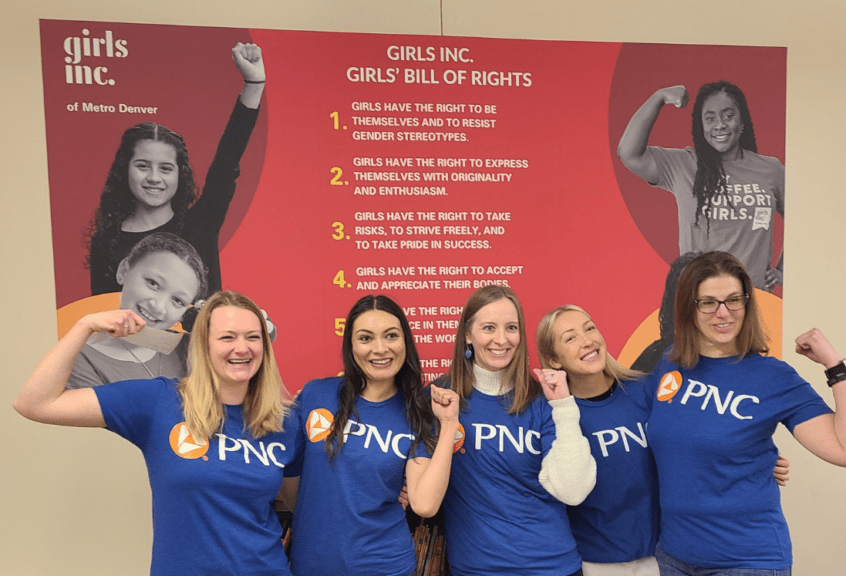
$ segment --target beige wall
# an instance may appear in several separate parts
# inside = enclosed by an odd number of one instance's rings
[[[0,230],[0,268],[5,299],[0,340],[6,379],[0,390],[0,436],[3,440],[0,507],[0,575],[101,574],[142,575],[148,571],[151,538],[149,490],[140,453],[116,437],[98,430],[61,429],[33,424],[17,416],[10,406],[15,393],[43,354],[55,341],[55,315],[37,18],[69,19],[437,35],[442,28],[447,35],[545,39],[788,46],[787,188],[789,193],[786,239],[784,333],[789,339],[812,326],[820,326],[846,355],[846,311],[841,294],[846,281],[846,246],[842,237],[846,200],[842,184],[846,151],[846,109],[840,101],[846,89],[846,68],[841,61],[846,51],[846,5],[840,0],[753,0],[698,3],[663,0],[301,0],[252,0],[243,11],[236,2],[149,0],[143,4],[86,0],[70,3],[51,0],[9,0],[0,9],[3,78],[2,203],[7,222]],[[816,461],[782,430],[778,436],[779,445],[792,462],[792,482],[783,492],[784,508],[793,533],[796,575],[839,575],[846,566],[846,472]],[[830,400],[819,368],[793,354],[787,343],[785,357]]]

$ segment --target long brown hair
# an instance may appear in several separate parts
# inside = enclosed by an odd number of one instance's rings
[[[743,323],[736,339],[737,354],[741,358],[753,353],[764,354],[768,352],[768,339],[763,327],[756,296],[750,277],[740,262],[729,253],[716,251],[703,254],[689,263],[679,279],[675,301],[674,343],[669,359],[684,368],[691,368],[697,365],[699,358],[699,344],[701,333],[696,323],[698,288],[703,281],[721,275],[727,275],[737,278],[748,297]]]
[[[465,355],[467,337],[472,327],[475,316],[482,307],[503,299],[508,299],[513,303],[517,311],[519,327],[520,340],[511,362],[503,371],[503,382],[513,383],[512,404],[507,413],[521,413],[541,391],[540,384],[530,375],[525,323],[523,311],[519,301],[511,288],[489,285],[478,289],[470,296],[465,304],[458,323],[452,363],[450,369],[451,387],[458,395],[462,402],[473,393],[475,379],[473,368],[473,358]]]
[[[209,335],[211,314],[217,308],[230,306],[251,311],[259,320],[262,335],[263,357],[259,369],[250,381],[242,407],[245,425],[255,439],[270,433],[282,431],[282,424],[288,410],[287,392],[282,382],[261,310],[253,301],[243,294],[232,291],[221,291],[212,295],[201,309],[193,326],[189,354],[189,374],[180,381],[179,392],[182,398],[183,410],[188,428],[195,438],[207,440],[222,427],[225,414],[217,375],[212,367],[209,352]]]

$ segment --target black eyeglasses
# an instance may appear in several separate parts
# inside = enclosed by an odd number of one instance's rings
[[[712,298],[695,299],[694,301],[699,311],[706,314],[710,314],[715,313],[723,303],[729,311],[738,311],[745,308],[749,298],[747,293],[740,295],[735,295],[723,301]]]

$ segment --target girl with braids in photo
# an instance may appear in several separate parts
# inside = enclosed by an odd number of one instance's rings
[[[477,289],[466,302],[459,320],[450,372],[442,380],[461,398],[459,445],[453,459],[449,488],[443,503],[448,559],[453,576],[472,576],[492,574],[519,574],[523,576],[580,576],[582,563],[568,522],[566,506],[580,504],[595,486],[596,465],[588,443],[579,428],[579,408],[567,387],[565,373],[553,369],[535,370],[536,381],[530,372],[524,315],[519,300],[510,288],[491,285]]]
[[[168,128],[151,122],[136,125],[124,133],[101,195],[100,203],[89,231],[90,238],[87,262],[90,269],[92,295],[120,291],[116,276],[118,266],[135,244],[147,235],[158,232],[170,232],[183,238],[195,247],[208,269],[209,288],[211,292],[221,289],[218,237],[236,188],[236,180],[240,173],[239,164],[254,128],[266,77],[260,48],[253,44],[238,43],[232,50],[232,58],[245,83],[222,136],[206,177],[202,195],[197,196],[197,186],[183,138]]]
[[[458,429],[458,397],[453,391],[431,386],[424,389],[422,371],[409,324],[400,306],[385,296],[367,295],[354,304],[346,320],[342,344],[343,376],[311,381],[301,390],[286,426],[297,431],[297,450],[287,471],[281,498],[294,512],[291,547],[291,570],[295,576],[413,576],[416,572],[415,552],[404,509],[398,498],[406,477],[408,502],[415,513],[427,518],[436,514],[448,485],[455,436]]]
[[[289,406],[261,311],[255,303],[243,294],[227,291],[213,294],[198,313],[190,343],[190,374],[179,380],[171,378],[134,379],[81,389],[66,389],[73,361],[91,335],[102,332],[119,339],[137,333],[149,324],[133,310],[118,310],[89,314],[78,321],[44,357],[15,399],[14,408],[29,420],[53,425],[106,428],[137,446],[144,454],[152,495],[153,544],[150,575],[157,576],[237,574],[243,576],[290,575],[282,539],[282,528],[273,505],[291,455],[296,452],[294,430],[283,424]]]
[[[706,252],[716,250],[726,251],[737,257],[749,271],[754,287],[769,291],[783,282],[783,252],[779,257],[777,265],[772,267],[775,211],[784,216],[784,167],[778,159],[759,155],[750,111],[743,93],[737,86],[724,80],[703,85],[698,92],[692,113],[693,148],[671,149],[648,145],[649,136],[663,106],[669,104],[681,109],[688,103],[688,94],[684,85],[659,89],[633,115],[618,145],[618,155],[627,168],[653,186],[664,188],[675,195],[678,207],[680,255],[692,251]]]

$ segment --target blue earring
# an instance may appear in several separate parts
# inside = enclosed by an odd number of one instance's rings
[[[472,358],[474,354],[474,350],[472,344],[468,343],[467,342],[466,347],[464,354],[466,359],[468,360],[472,359]]]

